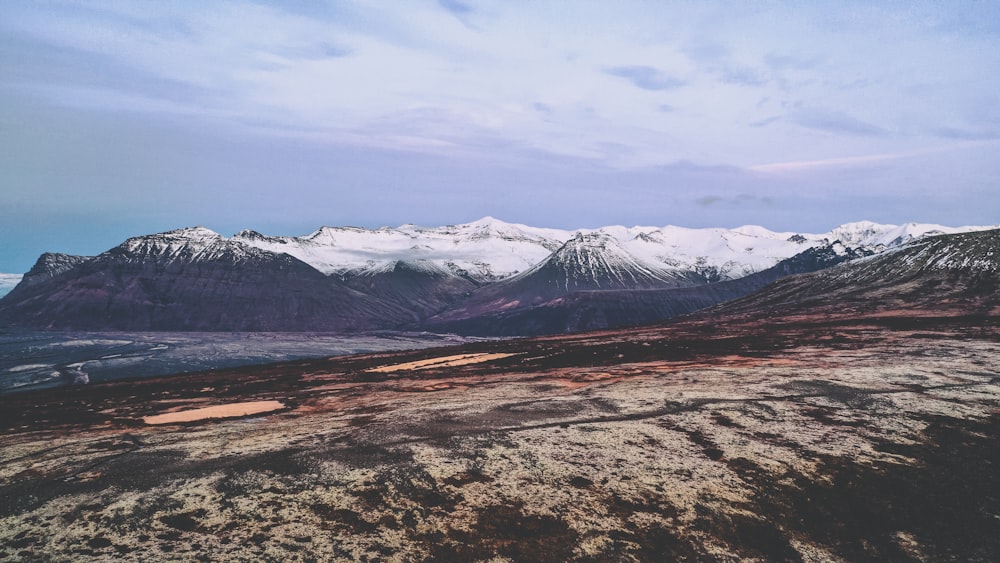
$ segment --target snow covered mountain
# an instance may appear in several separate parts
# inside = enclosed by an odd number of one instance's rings
[[[840,241],[846,247],[882,250],[925,235],[966,232],[990,227],[948,227],[926,224],[884,225],[868,222],[847,223],[826,233],[773,232],[757,225],[735,228],[633,227],[613,226],[572,231],[531,227],[486,217],[472,223],[429,228],[408,225],[392,228],[367,229],[352,227],[324,227],[303,237],[273,237],[250,231],[240,232],[231,239],[257,248],[292,255],[324,273],[341,275],[366,268],[376,268],[400,261],[432,263],[481,284],[497,281],[523,272],[536,265],[577,235],[606,235],[649,269],[677,272],[681,277],[693,272],[709,281],[735,279],[766,269],[811,247],[821,247]]]
[[[783,278],[761,291],[718,306],[719,311],[765,317],[775,314],[813,316],[826,319],[844,315],[869,315],[886,317],[907,316],[1000,316],[1000,229],[919,238],[880,253],[850,261],[806,275]]]
[[[197,227],[132,238],[106,252],[59,271],[47,269],[53,264],[52,255],[41,257],[31,272],[35,272],[0,301],[0,317],[14,324],[38,328],[140,330],[230,330],[253,331],[318,330],[338,331],[389,327],[416,320],[414,313],[347,287],[339,280],[331,278],[291,256],[265,251],[226,238],[203,227]]]
[[[704,283],[693,272],[664,268],[641,260],[626,250],[616,239],[606,232],[597,231],[577,234],[539,263],[522,273],[481,288],[468,299],[430,320],[435,323],[463,319],[500,312],[533,307],[573,292],[588,291],[643,290],[689,286]]]
[[[543,277],[546,284],[562,292],[585,290],[632,289],[642,289],[691,284],[689,280],[673,271],[658,268],[639,259],[623,247],[620,242],[605,232],[578,233],[544,260],[523,274],[511,279],[511,283],[537,276]]]
[[[54,277],[90,259],[90,257],[72,255],[57,253],[43,253],[29,271],[23,276],[22,285],[31,285]]]
[[[354,227],[323,227],[308,235],[300,237],[273,237],[250,231],[241,231],[232,239],[260,249],[289,254],[313,266],[325,274],[345,274],[352,271],[381,267],[396,262],[431,263],[480,283],[487,283],[508,277],[533,266],[571,237],[573,233],[551,229],[543,229],[507,223],[488,217],[472,223],[426,229],[413,225],[405,225],[395,228],[366,229]]]
[[[874,254],[871,250],[845,248],[840,242],[820,247],[812,247],[767,269],[736,279],[710,282],[699,274],[691,273],[686,277],[667,277],[663,271],[656,280],[635,275],[636,265],[625,259],[609,260],[602,256],[601,264],[614,264],[613,268],[597,268],[596,273],[614,272],[610,282],[588,270],[580,270],[578,266],[594,260],[562,259],[579,253],[578,246],[587,246],[586,239],[598,235],[581,235],[579,241],[570,241],[565,247],[538,266],[528,272],[483,288],[468,299],[425,321],[422,326],[432,331],[487,336],[523,336],[574,332],[652,323],[665,320],[750,294],[781,278],[826,269],[838,264]],[[588,250],[588,254],[604,255],[599,244]],[[577,285],[550,282],[569,278]]]
[[[11,292],[0,300],[0,321],[31,327],[149,330],[345,330],[421,328],[516,312],[527,319],[535,308],[582,311],[598,302],[605,317],[620,323],[648,321],[650,312],[665,314],[739,297],[777,278],[892,249],[931,234],[969,232],[986,228],[911,224],[899,226],[863,222],[846,224],[823,234],[776,232],[752,225],[731,229],[690,229],[678,227],[607,227],[569,231],[510,224],[488,217],[468,224],[429,228],[407,225],[394,228],[324,227],[303,237],[275,237],[247,230],[228,238],[201,226],[133,238],[95,258],[45,254]],[[634,294],[639,291],[665,292],[694,287],[683,294]],[[695,289],[743,280],[708,292]],[[566,328],[592,325],[575,321]]]

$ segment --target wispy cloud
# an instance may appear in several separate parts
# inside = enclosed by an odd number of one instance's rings
[[[876,125],[861,120],[839,111],[809,110],[797,112],[789,116],[787,120],[800,126],[836,134],[843,134],[857,136],[876,136],[885,134],[886,130]]]
[[[549,105],[541,102],[537,102],[532,105],[533,109],[538,112],[542,114],[549,115],[553,113],[553,108]]]
[[[774,204],[775,200],[770,196],[764,196],[745,193],[740,193],[730,196],[723,196],[712,194],[697,198],[695,202],[698,206],[703,207],[723,206],[732,207],[741,207],[758,204],[770,206]]]
[[[438,0],[438,4],[443,8],[450,13],[464,25],[468,28],[478,30],[478,28],[472,24],[469,18],[474,13],[474,9],[467,4],[458,0]]]
[[[805,57],[807,56],[784,54],[770,53],[765,55],[763,60],[767,66],[773,69],[778,70],[792,69],[797,70],[811,70],[821,65],[823,61],[823,57],[815,56]]]
[[[733,65],[725,67],[722,71],[722,79],[723,83],[746,86],[761,86],[767,83],[767,79],[764,74],[752,68],[744,66]]]
[[[896,159],[912,155],[900,152],[900,154],[883,154],[804,161],[785,162],[751,166],[749,170],[766,173],[775,173],[834,167],[840,167],[861,165]]]
[[[473,9],[468,5],[457,0],[439,0],[439,5],[457,16],[464,16],[473,12]]]
[[[610,75],[620,77],[626,79],[639,88],[647,90],[656,91],[674,89],[683,86],[685,82],[662,71],[653,67],[636,65],[634,66],[618,66],[605,69],[605,72]]]
[[[991,140],[1000,139],[1000,124],[991,124],[995,127],[989,127],[987,123],[987,126],[975,128],[962,128],[947,126],[932,129],[932,134],[945,138],[963,140]]]
[[[772,116],[753,122],[748,125],[751,127],[758,128],[765,127],[771,124],[782,120],[784,118],[779,115],[777,116]]]
[[[965,143],[942,145],[920,149],[895,152],[832,158],[815,160],[794,161],[774,163],[750,166],[746,169],[754,172],[775,173],[841,167],[851,167],[867,165],[877,163],[945,153],[957,153],[962,151],[990,146],[990,141],[976,142],[969,142]]]
[[[682,49],[685,54],[695,62],[699,64],[716,63],[728,57],[731,49],[720,43],[706,40],[702,40],[689,44]]]

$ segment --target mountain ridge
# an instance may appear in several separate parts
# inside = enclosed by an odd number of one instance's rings
[[[920,314],[1000,316],[1000,229],[924,237],[885,251],[810,273],[785,277],[762,290],[707,309],[700,314],[755,315],[774,314],[788,316],[797,314],[829,317],[876,315],[893,315],[900,311],[908,315]]]
[[[164,238],[236,241],[265,250],[288,253],[328,275],[371,266],[378,262],[429,260],[463,270],[483,281],[495,281],[519,273],[536,264],[577,234],[603,233],[612,236],[627,250],[641,259],[663,267],[688,268],[698,266],[719,272],[723,278],[731,279],[765,269],[800,252],[803,245],[820,246],[839,240],[848,246],[888,247],[928,234],[965,232],[1000,227],[1000,225],[951,227],[933,224],[909,223],[897,225],[861,221],[843,224],[825,233],[777,232],[754,224],[731,228],[691,228],[668,225],[663,227],[614,225],[568,230],[537,227],[507,222],[488,216],[469,223],[432,227],[408,224],[375,228],[325,226],[303,236],[275,236],[245,228],[228,238],[202,226],[174,230],[160,233]]]
[[[272,253],[229,240],[201,226],[130,238],[116,247],[44,279],[18,286],[0,300],[0,314],[13,324],[45,329],[176,330],[217,330],[260,331],[301,330],[304,325],[316,330],[364,330],[378,327],[384,319],[398,324],[414,320],[411,312],[355,290],[287,254]]]
[[[396,228],[323,227],[307,237],[273,237],[246,229],[229,238],[200,226],[134,237],[94,258],[44,254],[21,283],[0,300],[0,317],[10,324],[47,328],[222,330],[339,330],[444,328],[469,321],[481,331],[494,319],[509,328],[511,318],[525,319],[525,326],[545,326],[557,331],[599,328],[588,321],[569,321],[561,327],[531,317],[568,318],[592,311],[592,318],[617,319],[606,323],[650,322],[747,294],[780,277],[902,247],[932,232],[977,232],[978,227],[946,227],[911,223],[899,226],[860,222],[847,224],[824,234],[778,233],[759,227],[700,229],[613,226],[575,231],[564,242],[553,238],[569,232],[536,228],[487,218],[468,224],[429,228],[406,225]],[[579,307],[571,316],[565,308]]]

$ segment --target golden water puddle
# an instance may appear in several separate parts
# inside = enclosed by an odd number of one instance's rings
[[[266,401],[253,401],[227,404],[167,413],[158,415],[147,416],[142,419],[146,424],[153,425],[190,422],[206,419],[239,417],[275,411],[286,407],[281,401],[268,400]]]
[[[444,367],[452,367],[464,365],[481,363],[516,355],[511,353],[477,353],[473,354],[464,354],[440,357],[417,361],[391,365],[371,369],[366,371],[383,373],[407,370],[417,370]]]

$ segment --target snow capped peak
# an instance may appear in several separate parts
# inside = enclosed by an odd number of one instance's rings
[[[576,232],[573,237],[564,244],[563,248],[572,247],[594,247],[603,248],[610,244],[614,244],[615,240],[610,234],[602,231],[594,232]]]
[[[358,227],[348,226],[333,227],[327,226],[323,226],[313,232],[303,237],[294,237],[300,240],[308,240],[320,244],[331,244],[336,242],[341,236],[360,233],[375,233],[391,231],[393,229],[386,228],[375,230],[371,230]]]
[[[611,234],[600,231],[577,232],[558,249],[534,267],[504,282],[511,284],[531,283],[531,280],[539,279],[552,290],[567,292],[581,290],[624,289],[650,288],[675,286],[681,278],[673,273],[665,271],[634,256]]]
[[[484,217],[466,224],[465,225],[472,227],[483,227],[481,226],[494,227],[498,226],[500,227],[511,225],[503,221],[497,219],[491,216],[484,216]]]
[[[794,233],[777,233],[761,226],[753,225],[744,225],[739,227],[732,229],[733,232],[749,236],[773,239],[777,238],[786,239],[790,236],[794,236]]]
[[[237,237],[230,239],[202,226],[174,230],[161,233],[130,238],[121,245],[103,254],[99,257],[124,256],[130,260],[140,260],[149,259],[163,263],[184,262],[194,262],[217,259],[222,256],[229,256],[240,260],[261,255],[261,250],[244,242],[249,239]]]
[[[856,222],[846,223],[835,228],[828,233],[828,237],[830,241],[834,241],[839,240],[846,244],[863,244],[868,243],[883,234],[898,227],[896,225],[880,224],[865,220]]]
[[[625,249],[616,238],[606,233],[599,232],[578,232],[570,239],[548,257],[545,262],[582,265],[591,269],[605,269],[610,271],[621,265],[639,264],[639,260]]]
[[[894,247],[924,237],[945,234],[954,234],[985,230],[992,228],[979,226],[950,227],[934,224],[925,224],[912,222],[902,225],[880,224],[869,221],[861,221],[842,225],[834,229],[826,235],[829,241],[834,241],[838,240],[848,246],[862,246],[874,248],[881,248]]]
[[[479,239],[495,238],[507,240],[531,240],[540,241],[552,239],[558,240],[560,244],[571,234],[567,231],[551,229],[543,229],[515,223],[508,223],[492,217],[488,216],[473,222],[435,229],[425,229],[424,232],[451,233],[470,238]]]
[[[224,240],[225,237],[203,226],[183,228],[169,231],[155,235],[149,235],[156,237],[172,240],[187,240],[196,241],[219,240]]]
[[[407,225],[369,229],[354,227],[323,227],[308,235],[293,237],[236,236],[242,243],[264,250],[292,255],[328,275],[369,270],[378,266],[391,267],[397,261],[416,263],[421,261],[483,282],[496,281],[531,267],[564,242],[570,233],[510,224],[486,216],[475,223],[429,228]]]
[[[129,238],[122,246],[131,250],[156,247],[169,248],[179,248],[183,247],[202,248],[227,241],[222,235],[202,226],[198,226],[173,230],[160,233]]]
[[[378,264],[364,271],[366,274],[377,274],[410,272],[444,276],[455,274],[445,268],[427,260],[417,259],[419,260],[394,260],[382,264]]]
[[[276,237],[263,234],[255,230],[249,229],[244,229],[232,236],[232,240],[244,242],[250,240],[256,240],[271,241],[280,243],[285,239],[282,237]]]
[[[541,265],[548,263],[552,264],[569,265],[595,271],[612,271],[620,267],[640,263],[637,259],[633,256],[611,235],[601,232],[578,232],[548,257]]]
[[[827,245],[839,240],[846,248],[888,248],[933,232],[955,232],[959,230],[935,225],[908,224],[900,227],[863,221],[843,225],[826,234],[777,232],[755,225],[746,225],[735,229],[666,227],[616,226],[571,231],[533,227],[486,216],[470,223],[433,227],[406,225],[374,229],[324,226],[307,235],[296,237],[272,237],[252,231],[241,231],[231,241],[263,250],[291,255],[328,275],[371,270],[378,267],[394,268],[396,263],[424,263],[485,283],[508,278],[531,269],[572,240],[584,253],[600,249],[604,253],[623,252],[656,271],[674,274],[693,271],[713,279],[732,279],[765,269],[808,248]],[[226,240],[207,230],[188,229],[175,232],[180,239]]]
[[[893,228],[897,225],[875,223],[875,222],[867,220],[863,220],[859,221],[845,223],[835,228],[834,231],[860,232],[865,231],[873,231]]]

